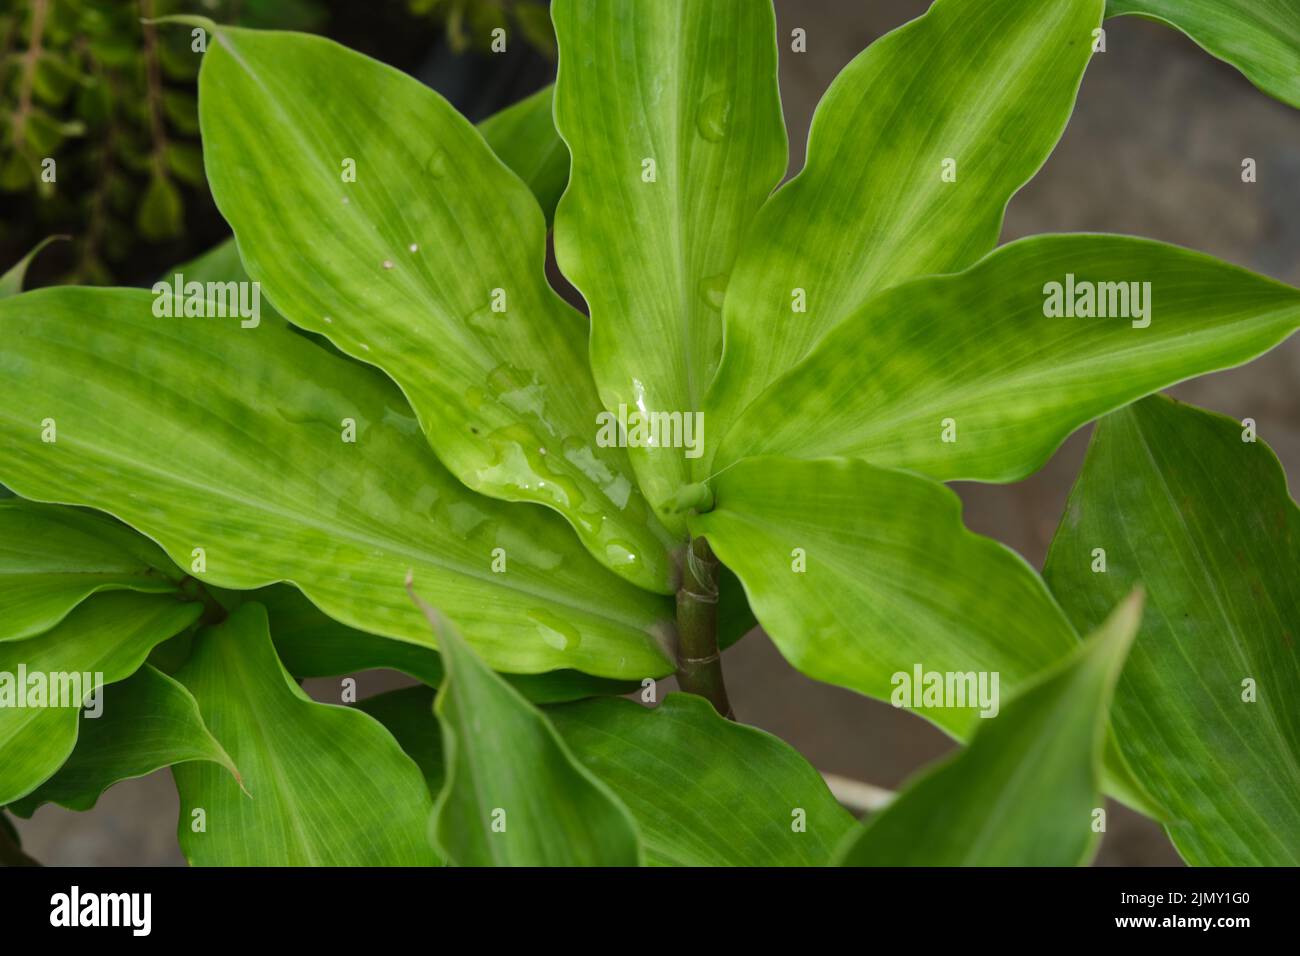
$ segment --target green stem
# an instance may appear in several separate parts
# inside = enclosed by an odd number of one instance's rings
[[[734,720],[724,682],[717,639],[718,563],[704,538],[694,538],[687,549],[682,585],[677,594],[677,613],[679,640],[677,677],[682,690],[706,698],[721,715]]]

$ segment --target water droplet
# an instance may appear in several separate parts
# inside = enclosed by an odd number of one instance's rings
[[[545,417],[545,406],[546,400],[545,387],[539,382],[535,373],[526,372],[508,364],[502,364],[489,373],[488,387],[502,404],[521,415],[531,415],[541,419]]]
[[[417,252],[419,248],[417,243],[411,243],[408,247],[409,251],[413,253]]]
[[[542,608],[528,611],[527,616],[537,628],[538,633],[548,646],[561,651],[574,651],[581,644],[581,636],[578,630],[566,621],[551,611]]]
[[[732,105],[730,97],[723,91],[712,95],[705,100],[697,116],[697,129],[702,137],[711,142],[718,142],[727,134],[730,121]]]
[[[425,167],[430,176],[436,179],[444,177],[448,171],[449,161],[445,151],[440,148],[436,148],[426,162]]]
[[[327,324],[332,324],[333,321],[331,317],[327,315],[322,317],[324,322]]]
[[[341,203],[345,205],[350,204],[350,198],[344,195],[341,199]]]
[[[639,555],[633,550],[634,546],[628,542],[613,540],[606,543],[605,549],[606,561],[610,566],[615,568],[636,566],[641,563]]]
[[[364,351],[370,351],[370,345],[363,343],[359,343],[360,348]]]
[[[384,260],[381,266],[385,269],[391,270],[394,266],[393,260]]]
[[[700,295],[710,307],[716,310],[721,310],[724,300],[726,288],[730,277],[725,274],[719,274],[702,279],[700,283]]]

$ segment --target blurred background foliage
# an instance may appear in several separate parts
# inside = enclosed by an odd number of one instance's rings
[[[63,282],[127,285],[149,282],[172,264],[189,259],[229,234],[211,199],[204,175],[198,125],[196,79],[202,56],[188,26],[147,24],[141,21],[178,13],[199,14],[225,24],[321,33],[418,76],[445,94],[474,120],[542,86],[553,72],[555,44],[545,0],[147,0],[0,0],[0,272],[49,235],[64,234],[72,241],[53,245],[31,265],[27,287]],[[506,54],[491,52],[492,33],[506,28]]]

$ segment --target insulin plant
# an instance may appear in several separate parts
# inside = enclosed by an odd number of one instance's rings
[[[779,189],[788,155],[776,83],[777,54],[799,55],[814,38],[779,35],[765,0],[555,0],[558,83],[475,129],[435,93],[396,71],[317,37],[222,27],[193,17],[166,28],[208,35],[198,83],[203,158],[213,196],[236,238],[145,290],[54,287],[0,300],[0,481],[18,496],[0,503],[0,804],[22,817],[46,801],[84,810],[112,783],[171,765],[180,799],[179,844],[192,864],[1080,864],[1105,828],[1104,793],[1160,821],[1190,863],[1300,863],[1299,517],[1273,453],[1244,425],[1152,394],[1171,383],[1253,359],[1300,327],[1300,291],[1193,251],[1122,235],[1044,235],[995,247],[1006,202],[1045,160],[1066,123],[1086,66],[1102,40],[1103,0],[947,0],[870,46],[836,78],[814,116],[804,170]],[[804,674],[915,710],[967,745],[859,824],[796,751],[731,717],[719,652],[755,619]],[[1015,481],[1036,471],[1070,432],[1102,416],[1042,578],[1012,551],[966,530],[948,480]],[[1112,11],[1166,18],[1278,98],[1300,106],[1300,22],[1287,3],[1122,1]],[[297,679],[395,667],[420,686],[356,702],[345,678],[341,706],[312,702]],[[559,268],[585,299],[589,319],[556,294],[545,273],[549,229]],[[655,682],[675,673],[684,692],[665,696]]]

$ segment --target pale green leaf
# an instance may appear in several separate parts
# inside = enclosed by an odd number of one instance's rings
[[[223,767],[202,761],[172,767],[180,797],[179,839],[182,850],[192,865],[269,866],[431,865],[438,861],[427,840],[426,825],[432,801],[418,768],[377,720],[357,710],[312,702],[286,672],[274,653],[263,608],[251,603],[236,611],[225,623],[202,632],[190,661],[175,675],[196,698],[204,721],[240,770],[243,788]]]
[[[600,676],[638,679],[670,673],[673,665],[661,646],[673,613],[667,601],[621,581],[590,558],[558,516],[474,495],[437,463],[397,389],[375,370],[337,356],[265,315],[256,328],[241,328],[237,318],[155,318],[148,291],[60,287],[0,300],[0,332],[8,343],[0,357],[0,378],[12,397],[0,407],[0,480],[26,498],[84,504],[113,514],[160,543],[175,561],[203,582],[226,588],[249,589],[290,581],[333,618],[354,627],[427,646],[433,638],[402,590],[409,568],[425,594],[466,630],[467,637],[493,666],[522,673],[574,667]],[[37,425],[46,415],[59,421],[59,442],[42,444]],[[506,572],[492,571],[497,548],[504,550]],[[345,419],[355,423],[356,442],[343,441]]]
[[[1293,0],[1107,0],[1107,16],[1134,14],[1167,23],[1185,34],[1212,55],[1236,67],[1260,90],[1296,108],[1300,108],[1300,6]]]
[[[1075,427],[1174,382],[1245,362],[1279,343],[1300,326],[1300,291],[1199,253],[1144,239],[1098,235],[1040,236],[1006,245],[962,274],[916,280],[879,294],[825,337],[799,365],[778,380],[748,408],[724,440],[716,462],[720,468],[745,455],[772,454],[803,458],[843,455],[921,472],[937,479],[1017,480],[1037,470]],[[1079,314],[1104,308],[1106,316]]]
[[[0,506],[0,642],[26,638],[42,633],[62,620],[70,610],[98,591],[126,589],[154,593],[176,592],[182,574],[156,545],[107,516],[85,510],[6,498]]]
[[[938,0],[925,15],[876,41],[837,76],[814,115],[804,170],[768,201],[755,220],[737,262],[724,306],[726,353],[705,407],[709,429],[718,437],[759,392],[803,357],[819,338],[877,292],[913,277],[962,270],[995,247],[1007,201],[1041,166],[1066,126],[1101,17],[1104,0],[1003,0],[992,7],[986,0]],[[717,450],[713,443],[696,467],[697,479],[712,472],[708,455]],[[955,162],[955,181],[944,181],[946,160]]]
[[[588,322],[553,291],[545,278],[546,225],[529,189],[495,156],[476,130],[437,94],[408,76],[320,37],[221,28],[205,56],[200,77],[200,109],[207,174],[216,203],[235,232],[244,266],[283,315],[302,328],[325,335],[346,354],[384,369],[401,387],[439,459],[469,487],[495,497],[541,503],[564,514],[597,559],[642,587],[667,594],[675,590],[669,538],[637,488],[625,450],[595,444],[599,403],[586,356]]]
[[[841,866],[1073,866],[1089,862],[1105,819],[1104,801],[1100,799],[1101,761],[1112,694],[1141,619],[1141,593],[1129,597],[1085,644],[1007,702],[998,715],[981,724],[965,750],[924,773],[844,842],[836,857]]]
[[[561,55],[555,98],[555,124],[574,157],[569,185],[556,214],[555,247],[558,265],[584,296],[592,317],[591,359],[605,407],[616,414],[621,406],[637,414],[683,416],[699,411],[721,351],[723,298],[741,241],[758,209],[786,170],[787,151],[778,90],[774,12],[769,0],[557,0],[553,11]],[[705,435],[694,433],[699,448],[672,447],[661,434],[658,446],[632,449],[632,460],[648,499],[658,509],[689,479],[690,459],[699,455]],[[680,528],[680,515],[668,519]]]
[[[61,622],[40,636],[0,645],[0,806],[25,796],[55,773],[72,752],[78,736],[79,712],[85,697],[92,697],[96,683],[107,684],[123,680],[139,669],[152,648],[197,620],[202,607],[195,603],[182,603],[168,596],[121,591],[96,595],[75,608]]]
[[[435,843],[450,862],[464,866],[636,866],[643,858],[635,822],[614,793],[575,758],[546,716],[484,664],[447,623],[439,623],[435,612],[430,611],[430,625],[437,625],[448,676],[434,707],[442,730],[446,780],[435,804],[430,830]]]
[[[237,777],[238,773],[230,758],[204,724],[196,702],[184,686],[147,663],[129,678],[105,689],[102,717],[80,722],[80,736],[70,758],[53,777],[9,809],[27,818],[43,803],[52,802],[74,810],[89,810],[107,788],[124,780],[136,778],[173,765],[193,761],[212,761]]]
[[[1275,456],[1263,441],[1243,441],[1248,432],[1240,423],[1156,396],[1101,420],[1049,555],[1045,575],[1060,601],[1080,628],[1091,626],[1114,595],[1140,582],[1149,595],[1142,628],[1117,691],[1113,719],[1120,747],[1151,793],[1171,810],[1168,832],[1184,859],[1199,865],[1300,865],[1300,674],[1300,510],[1288,495],[1285,476]]]
[[[547,709],[549,716],[580,761],[604,780],[630,809],[640,828],[648,862],[652,865],[808,866],[826,864],[834,847],[854,824],[853,818],[834,799],[820,775],[791,747],[765,732],[722,718],[705,699],[686,694],[670,694],[653,710],[626,700],[594,700]]]
[[[877,467],[856,459],[797,460],[757,457],[741,461],[714,480],[716,508],[691,518],[692,533],[706,536],[715,553],[741,580],[759,622],[785,657],[806,675],[886,701],[917,671],[998,674],[998,693],[1014,695],[1036,675],[1075,649],[1078,635],[1037,574],[1018,554],[963,527],[960,500],[946,487],[916,475]],[[961,706],[933,707],[904,698],[900,702],[961,740],[969,736],[988,707],[973,699]],[[1120,760],[1107,755],[1116,795],[1150,813],[1153,809]]]

